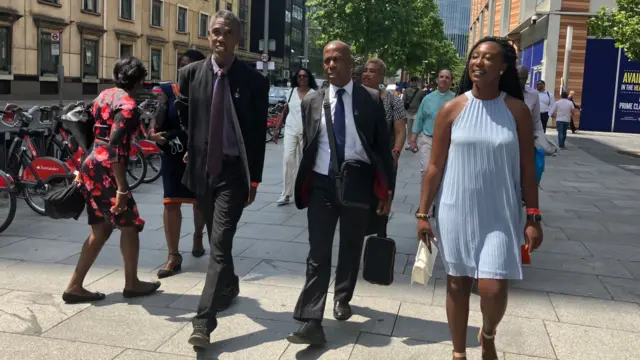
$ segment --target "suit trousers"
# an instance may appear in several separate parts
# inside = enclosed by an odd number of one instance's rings
[[[549,119],[549,113],[547,112],[541,112],[540,115],[541,123],[542,121],[543,131],[546,133],[547,124]]]
[[[283,176],[283,190],[282,197],[292,197],[293,195],[296,176],[299,165],[302,157],[303,141],[302,134],[292,130],[290,130],[285,127],[284,142]]]
[[[210,239],[210,258],[204,286],[197,309],[197,313],[192,322],[194,326],[205,326],[209,332],[213,331],[217,325],[216,315],[217,307],[217,301],[220,297],[223,290],[230,286],[238,286],[239,280],[235,274],[232,253],[233,238],[248,198],[248,186],[245,179],[241,160],[223,162],[220,174],[209,186],[206,196],[197,196],[197,202],[202,212]]]
[[[352,298],[355,289],[360,263],[363,244],[369,217],[369,210],[342,207],[338,203],[334,181],[327,176],[315,173],[311,190],[307,214],[310,250],[307,259],[306,281],[298,300],[294,312],[294,319],[301,321],[317,320],[321,321],[323,317],[331,275],[333,241],[338,220],[340,221],[340,240],[338,261],[336,273],[334,302],[349,302]]]

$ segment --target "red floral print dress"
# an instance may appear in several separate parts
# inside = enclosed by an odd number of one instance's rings
[[[87,203],[87,212],[90,225],[108,221],[116,227],[122,227],[137,226],[141,232],[144,226],[144,220],[140,218],[137,206],[131,193],[129,193],[125,211],[115,215],[109,210],[116,204],[117,185],[111,164],[117,162],[126,165],[129,156],[130,146],[132,139],[138,131],[140,116],[135,100],[124,90],[119,88],[112,88],[102,91],[93,103],[92,113],[95,119],[94,133],[95,139],[92,151],[85,160],[81,168],[81,179],[83,192]]]

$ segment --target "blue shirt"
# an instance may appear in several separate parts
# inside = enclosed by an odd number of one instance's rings
[[[418,110],[416,118],[413,125],[412,132],[415,133],[423,132],[426,136],[432,136],[436,117],[440,109],[445,103],[454,99],[456,95],[453,92],[449,91],[443,93],[437,90],[425,96]]]

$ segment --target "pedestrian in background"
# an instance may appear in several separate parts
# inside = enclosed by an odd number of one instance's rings
[[[407,113],[407,128],[406,133],[411,134],[412,132],[414,121],[416,118],[418,110],[426,94],[423,90],[419,89],[418,82],[421,80],[415,76],[410,79],[409,88],[405,92],[403,99],[405,109]],[[407,139],[406,150],[410,150],[414,153],[418,151],[417,147],[411,145],[409,137]]]
[[[565,142],[567,134],[567,131],[570,125],[573,113],[576,109],[572,101],[568,100],[568,96],[567,92],[562,92],[560,100],[556,104],[557,113],[556,116],[556,124],[558,135],[558,144],[561,149],[565,149]]]
[[[283,191],[280,197],[277,201],[278,206],[286,205],[290,203],[294,188],[295,178],[302,154],[303,138],[303,130],[301,114],[301,102],[307,94],[312,93],[317,89],[315,79],[308,69],[300,68],[294,75],[291,80],[292,87],[285,107],[275,127],[274,142],[277,143],[281,126],[285,122],[283,168]]]
[[[193,236],[192,255],[197,258],[202,257],[205,253],[203,242],[204,221],[196,203],[195,194],[188,189],[181,181],[186,167],[183,158],[186,152],[187,134],[181,124],[179,115],[174,104],[179,91],[177,83],[168,82],[157,86],[160,91],[159,100],[160,105],[156,117],[156,128],[150,130],[149,139],[156,142],[161,150],[163,193],[163,222],[168,251],[168,260],[157,273],[158,278],[166,278],[181,270],[182,262],[182,256],[179,250],[179,243],[183,218],[181,210],[182,204],[192,204],[193,210],[194,231]],[[205,56],[197,50],[190,49],[181,57],[179,65],[181,68],[193,62],[204,60]]]
[[[394,178],[397,176],[398,164],[402,149],[406,140],[406,121],[407,116],[404,107],[403,101],[397,96],[387,91],[379,85],[383,83],[386,70],[386,65],[381,59],[370,59],[366,63],[362,77],[362,81],[363,85],[373,90],[377,90],[380,94],[385,111],[385,115],[390,138],[391,151],[394,161]],[[375,219],[378,224],[371,224],[370,228],[375,225],[377,236],[386,238],[387,234],[388,214]]]
[[[574,100],[575,92],[576,91],[571,90],[567,99],[572,102],[574,106],[577,111],[574,111],[572,118],[571,117],[570,128],[571,132],[574,134],[578,132],[578,128],[575,124],[576,120],[575,118],[578,117],[578,122],[579,120],[581,110],[580,106],[576,104]]]
[[[539,94],[540,102],[540,118],[542,123],[543,131],[546,134],[546,129],[548,125],[548,121],[551,116],[555,113],[555,100],[553,94],[552,94],[546,90],[546,85],[543,80],[539,80],[536,85]]]
[[[535,250],[542,241],[541,218],[538,203],[538,190],[534,161],[534,147],[531,114],[523,99],[516,68],[517,51],[506,38],[486,37],[472,47],[460,85],[461,96],[444,105],[437,117],[434,129],[432,156],[423,180],[418,219],[418,237],[431,249],[432,240],[436,242],[441,254],[447,274],[447,291],[446,310],[452,338],[454,359],[466,359],[466,346],[470,296],[472,280],[477,278],[483,319],[478,339],[482,347],[482,359],[492,360],[500,358],[495,346],[496,330],[505,313],[507,302],[508,279],[522,280],[521,245],[526,242],[529,251]],[[433,204],[433,217],[427,215]],[[526,219],[522,200],[526,206]]]
[[[413,125],[410,141],[410,147],[419,149],[421,156],[421,176],[424,176],[431,155],[433,131],[436,117],[443,105],[455,98],[455,94],[449,89],[452,82],[452,71],[444,69],[439,72],[437,80],[437,90],[430,93],[424,97],[416,114],[416,119]]]
[[[82,248],[76,268],[62,297],[66,303],[79,303],[97,301],[106,298],[103,293],[86,291],[83,285],[86,276],[105,243],[116,227],[120,230],[120,246],[123,258],[125,281],[123,296],[129,298],[149,295],[160,287],[160,282],[144,282],[139,279],[137,273],[139,253],[139,233],[143,230],[145,222],[139,215],[136,203],[128,186],[126,176],[126,168],[130,152],[130,145],[140,126],[140,112],[135,101],[135,92],[141,89],[148,72],[142,62],[134,57],[124,57],[117,60],[114,66],[113,75],[116,86],[102,91],[94,101],[91,112],[95,120],[94,131],[95,138],[91,152],[82,163],[78,179],[87,203],[87,214],[91,231]]]

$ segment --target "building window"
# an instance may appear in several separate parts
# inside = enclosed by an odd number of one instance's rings
[[[285,22],[290,23],[291,21],[291,12],[287,10],[285,12]]]
[[[120,0],[120,18],[122,19],[129,20],[133,20],[134,18],[134,0]]]
[[[232,11],[232,7],[233,7],[232,3],[227,3],[226,6],[226,10],[231,11]]]
[[[162,27],[163,25],[163,17],[164,1],[162,0],[152,0],[151,9],[151,25],[157,27]]]
[[[216,11],[220,10],[220,0],[216,0],[216,4],[215,7]]]
[[[188,9],[179,5],[178,4],[177,11],[177,27],[176,31],[178,32],[185,33],[187,32],[187,21]]]
[[[97,13],[98,11],[98,0],[84,0],[83,3],[83,10],[90,12]]]
[[[82,69],[83,78],[87,78],[98,79],[98,58],[99,60],[98,51],[99,48],[97,40],[85,39],[83,41],[83,56]]]
[[[239,16],[241,23],[241,29],[242,35],[239,46],[240,49],[246,49],[249,42],[248,20],[249,16],[249,7],[248,0],[240,0],[239,5]]]
[[[199,37],[206,38],[207,36],[207,30],[209,19],[209,15],[205,13],[200,13],[199,26]]]
[[[286,34],[285,37],[285,41],[284,39],[285,46],[290,46],[291,41],[290,40],[291,38],[289,34]]]
[[[181,61],[184,54],[182,51],[181,53],[178,49],[177,53],[176,66],[176,83],[178,80],[179,71],[181,67]]]
[[[293,9],[292,14],[293,18],[302,21],[303,19],[303,9],[295,5],[293,5]]]
[[[41,32],[40,35],[39,53],[40,65],[40,76],[47,77],[57,77],[58,67],[60,59],[59,51],[60,52],[59,42],[56,42],[54,47],[53,45],[50,32]]]
[[[133,45],[131,44],[125,44],[121,43],[120,46],[120,58],[131,56],[133,56]]]
[[[151,81],[161,81],[162,73],[162,49],[151,48],[151,52],[150,59],[151,57],[150,76]]]
[[[11,50],[12,52],[11,43],[11,37],[12,35],[10,27],[0,27],[0,74],[11,74]]]
[[[510,15],[510,9],[511,1],[504,1],[502,4],[501,16],[500,25],[500,34],[505,34],[509,31]]]
[[[484,10],[480,13],[479,20],[479,39],[482,39],[484,36]]]
[[[59,1],[57,0],[40,0],[40,2],[49,4],[53,4],[58,5],[59,3]]]
[[[489,36],[493,36],[494,34],[495,18],[495,12],[496,0],[491,0],[489,1],[489,5],[488,16],[489,16],[488,21],[488,27],[487,32]]]
[[[291,40],[293,40],[295,42],[300,43],[302,40],[302,33],[300,29],[296,28],[292,28],[291,31]]]

